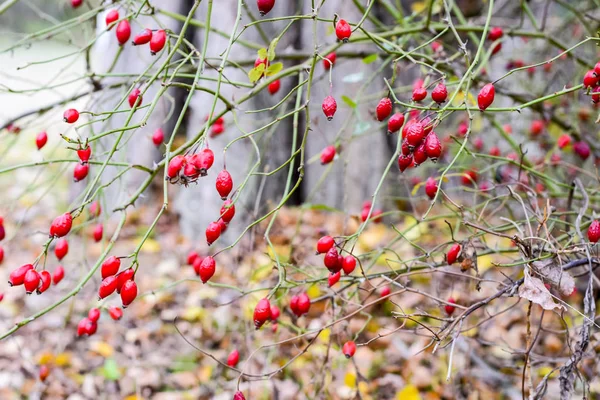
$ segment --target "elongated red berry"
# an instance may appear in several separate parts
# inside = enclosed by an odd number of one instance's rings
[[[267,298],[264,298],[259,301],[254,310],[253,317],[254,324],[256,329],[260,329],[265,322],[271,318],[271,312],[270,303]]]
[[[83,0],[71,0],[71,2],[72,8],[76,8],[80,7],[83,3]]]
[[[335,52],[333,52],[329,54],[323,59],[323,65],[325,69],[325,70],[329,70],[334,64],[335,66],[336,59],[337,57]]]
[[[583,81],[584,88],[592,87],[592,88],[596,86],[598,83],[598,77],[595,73],[594,70],[588,70],[584,76]]]
[[[101,315],[101,313],[99,309],[97,308],[93,308],[89,310],[88,315],[88,319],[93,322],[97,322],[99,319]]]
[[[98,223],[95,227],[93,231],[93,237],[95,241],[95,242],[99,242],[102,240],[103,236],[103,225],[100,223]]]
[[[427,155],[426,146],[424,141],[422,141],[421,144],[416,147],[413,152],[413,156],[414,164],[417,166],[423,163],[427,160],[428,156]]]
[[[328,252],[334,245],[335,243],[334,239],[330,236],[323,236],[318,240],[317,245],[317,254],[320,254]]]
[[[239,354],[238,350],[234,349],[235,350],[232,350],[228,356],[227,361],[227,365],[231,367],[235,367],[238,363],[239,361]]]
[[[152,140],[155,146],[159,147],[164,141],[164,133],[162,129],[160,128],[158,128],[154,133],[152,136]]]
[[[330,273],[328,277],[328,286],[331,287],[337,283],[338,283],[341,277],[341,271],[339,271],[335,273]]]
[[[442,83],[439,83],[433,90],[431,94],[432,99],[437,103],[440,104],[445,102],[448,94],[446,86]]]
[[[210,256],[203,259],[200,264],[197,272],[201,279],[203,283],[207,282],[211,279],[215,272],[216,268],[216,263],[213,257]]]
[[[2,223],[0,223],[0,241],[4,239],[6,235],[6,231],[2,220]],[[1,221],[1,216],[0,219]]]
[[[187,264],[189,265],[193,265],[196,259],[199,258],[199,254],[195,251],[193,250],[189,252],[187,256]]]
[[[413,89],[412,100],[416,102],[419,102],[423,100],[427,97],[427,90],[423,87],[422,86]]]
[[[434,178],[430,177],[429,177],[426,182],[425,187],[425,191],[427,195],[430,199],[434,199],[435,195],[437,194],[438,186],[437,182]]]
[[[352,33],[351,26],[344,19],[340,19],[336,24],[335,30],[337,38],[341,41],[346,42],[347,42],[350,37]]]
[[[489,155],[493,156],[497,156],[496,157],[501,155],[501,152],[499,148],[500,147],[494,146],[489,150]]]
[[[246,400],[245,396],[244,396],[243,392],[239,391],[238,391],[234,394],[233,399],[234,400]]]
[[[135,46],[139,45],[143,45],[149,43],[152,38],[153,32],[149,29],[145,28],[138,34],[133,38],[132,43]]]
[[[271,315],[270,319],[273,321],[277,321],[280,315],[280,309],[275,304],[271,304]]]
[[[331,163],[334,159],[336,155],[336,148],[333,144],[329,146],[325,147],[322,151],[320,156],[321,164],[324,165]]]
[[[84,148],[80,148],[77,150],[77,154],[79,158],[82,163],[87,163],[91,157],[92,151],[91,147],[88,145]]]
[[[57,241],[54,250],[55,255],[59,261],[63,259],[67,254],[69,249],[69,246],[67,240],[63,238],[62,238],[58,240]]]
[[[593,243],[597,243],[600,239],[600,221],[598,220],[594,220],[591,224],[588,229],[588,237],[589,241]]]
[[[376,108],[376,114],[378,121],[382,121],[388,117],[391,114],[393,106],[392,107],[392,102],[388,97],[381,99]]]
[[[461,177],[461,180],[462,184],[467,185],[472,185],[477,182],[478,178],[478,173],[474,170],[466,170]]]
[[[123,312],[121,308],[116,306],[112,306],[108,309],[110,317],[114,320],[119,320],[122,318],[123,314]]]
[[[177,155],[170,160],[167,169],[167,174],[168,178],[172,179],[178,176],[180,172],[184,165],[185,159],[183,155]]]
[[[63,279],[65,274],[64,269],[61,265],[60,265],[56,267],[54,271],[53,270],[52,278],[54,285],[57,285]]]
[[[116,277],[117,281],[116,286],[116,290],[119,294],[126,281],[133,280],[135,275],[135,270],[131,267],[117,274]]]
[[[356,351],[356,346],[355,342],[351,341],[346,341],[348,342],[345,342],[342,348],[342,351],[346,358],[352,358]]]
[[[388,133],[393,133],[397,132],[401,129],[405,119],[404,114],[400,113],[395,113],[397,114],[392,115],[388,121]]]
[[[128,97],[128,102],[131,108],[135,106],[139,106],[142,104],[143,98],[141,94],[140,88],[136,88],[131,91],[131,92]]]
[[[447,254],[447,261],[449,265],[451,265],[455,263],[460,255],[462,248],[460,244],[456,243],[452,245]]]
[[[129,40],[131,33],[131,28],[130,24],[128,20],[121,20],[117,26],[116,31],[116,36],[118,41],[120,45],[124,45]]]
[[[199,169],[202,176],[206,176],[207,172],[212,166],[214,162],[214,154],[212,150],[205,148],[200,152],[197,160],[196,167]]]
[[[78,120],[79,116],[79,112],[75,109],[69,109],[64,112],[63,116],[63,120],[66,122],[70,124],[74,123]]]
[[[349,255],[345,257],[344,258],[342,264],[342,268],[345,274],[347,275],[351,274],[354,270],[356,266],[356,259],[353,255]]]
[[[427,136],[425,140],[425,150],[427,157],[431,159],[435,163],[442,153],[442,145],[440,140],[435,132],[430,132]]]
[[[113,275],[112,275],[103,279],[99,288],[98,294],[100,299],[103,299],[115,292],[117,288],[117,277]]]
[[[27,294],[30,294],[37,289],[40,283],[40,276],[38,272],[34,269],[29,269],[25,274],[23,282],[25,289]]]
[[[226,200],[223,204],[220,211],[220,216],[224,222],[228,223],[232,220],[235,215],[235,206],[232,201],[233,200]]]
[[[167,37],[166,31],[164,30],[157,30],[153,35],[150,41],[150,45],[151,55],[155,55],[161,51],[164,47],[166,43]]]
[[[456,302],[454,298],[450,297],[451,298],[448,298],[447,302],[451,304],[446,304],[444,308],[447,315],[450,316],[453,314],[456,308],[456,307],[452,305],[452,304],[456,304]]]
[[[28,271],[34,268],[32,264],[26,264],[11,272],[8,282],[11,287],[14,286],[18,286],[23,284],[24,282],[25,276]]]
[[[119,14],[118,10],[114,9],[111,10],[107,12],[105,19],[105,22],[109,30],[112,28],[111,24],[112,24],[119,19]]]
[[[342,265],[339,265],[338,259],[339,255],[338,252],[335,247],[332,247],[331,249],[326,252],[324,259],[324,264],[329,271],[334,272],[334,273],[339,271],[342,267]]]
[[[494,27],[492,28],[491,28],[488,34],[488,40],[493,41],[494,41],[501,38],[503,36],[503,32],[502,28],[498,27]]]
[[[418,146],[422,141],[425,135],[424,128],[420,122],[415,121],[406,125],[406,139],[409,146],[414,147]]]
[[[4,250],[1,245],[0,248],[0,263],[1,265],[4,259]]]
[[[570,135],[566,134],[562,134],[557,140],[557,144],[558,148],[563,149],[568,146],[570,145],[572,140]]]
[[[478,102],[479,110],[483,111],[489,107],[493,103],[495,95],[495,89],[493,84],[489,83],[484,86],[480,91],[477,98]]]
[[[298,313],[298,297],[299,296],[295,295],[291,297],[290,302],[290,308],[293,313],[298,317],[302,315]]]
[[[269,13],[273,8],[275,4],[275,0],[257,0],[257,7],[261,16],[263,16]]]
[[[573,149],[576,154],[583,160],[585,160],[590,157],[591,151],[590,147],[587,142],[581,141],[580,141],[573,144]]]
[[[77,336],[81,336],[88,335],[88,324],[92,323],[91,322],[88,318],[84,318],[78,323],[77,332]]]
[[[85,179],[87,176],[89,172],[89,165],[90,164],[87,163],[83,164],[77,164],[74,169],[73,174],[73,178],[75,182],[78,182]]]
[[[531,135],[536,136],[540,135],[543,131],[545,126],[544,121],[540,120],[533,120],[531,124],[530,129],[530,133]]]
[[[67,235],[71,229],[72,225],[72,218],[71,214],[67,212],[62,215],[55,218],[52,223],[50,229],[50,236],[59,237],[63,237]]]
[[[49,272],[45,270],[39,273],[40,280],[40,284],[38,288],[37,289],[37,295],[41,294],[47,290],[50,286],[52,282],[52,278]]]
[[[101,268],[101,273],[102,279],[112,276],[117,274],[120,268],[121,264],[121,260],[115,256],[110,256],[102,263]]]
[[[209,246],[216,241],[219,237],[221,233],[221,229],[220,225],[216,222],[213,222],[208,225],[205,232],[207,242]]]
[[[327,96],[323,101],[322,106],[323,113],[325,114],[326,118],[330,121],[332,120],[337,110],[337,104],[335,98],[331,96]]]
[[[297,304],[297,308],[299,315],[303,315],[309,312],[311,305],[311,301],[309,297],[306,293],[301,293],[298,297]]]
[[[99,202],[97,201],[95,201],[90,204],[89,211],[90,217],[92,217],[92,218],[100,216],[101,212],[101,206]]]
[[[225,169],[218,173],[216,180],[216,188],[219,194],[224,201],[230,193],[233,188],[233,181],[231,176],[229,172]]]
[[[39,369],[38,376],[41,382],[45,382],[50,373],[50,370],[48,366],[44,364],[45,365],[40,365]]]
[[[398,165],[401,172],[403,172],[414,163],[414,161],[412,155],[405,155],[401,154],[399,157],[398,161]]]
[[[268,90],[271,95],[274,95],[280,90],[281,84],[280,80],[276,80],[274,81],[268,85]]]
[[[381,288],[380,293],[380,297],[384,297],[388,296],[391,292],[391,290],[389,286],[385,286]]]
[[[121,295],[122,304],[123,308],[127,308],[135,299],[138,293],[138,289],[136,283],[132,280],[127,280],[121,288],[120,297]]]
[[[46,142],[47,144],[48,137],[46,132],[40,132],[36,137],[36,145],[39,151],[40,150],[45,146]]]

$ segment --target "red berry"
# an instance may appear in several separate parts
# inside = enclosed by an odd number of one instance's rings
[[[83,0],[71,0],[71,4],[73,8],[77,8],[83,4]]]
[[[189,265],[193,265],[196,260],[197,259],[199,258],[199,254],[195,251],[194,252],[193,250],[189,252],[187,258],[187,264]]]
[[[421,144],[417,146],[414,150],[413,154],[413,158],[415,165],[419,165],[425,162],[428,158],[426,149],[425,142],[421,142]]]
[[[56,267],[53,273],[52,278],[54,285],[57,285],[64,277],[64,268],[60,265]]]
[[[84,318],[78,323],[77,332],[77,336],[89,335],[88,334],[88,324],[92,323],[88,318]]]
[[[438,186],[437,182],[434,178],[430,177],[429,177],[426,182],[425,187],[425,191],[428,197],[433,200],[438,190]]]
[[[48,366],[46,365],[41,365],[39,369],[39,371],[38,375],[41,382],[45,382],[45,381],[49,375],[50,371]],[[72,0],[74,1],[76,0]],[[78,0],[80,1],[82,0]]]
[[[106,298],[108,296],[115,292],[117,288],[118,280],[117,282],[117,277],[113,275],[112,275],[103,279],[99,288],[98,294],[100,299]]]
[[[340,19],[336,24],[335,30],[337,38],[343,42],[347,42],[350,37],[352,33],[351,27],[344,19]]]
[[[89,172],[89,164],[85,163],[86,164],[77,164],[74,169],[73,176],[75,182],[78,182],[86,178]]]
[[[454,264],[457,260],[460,254],[462,249],[460,244],[456,243],[452,245],[447,254],[447,261],[449,265],[450,265]]]
[[[4,250],[0,245],[0,264],[2,264],[4,257]]]
[[[329,70],[336,62],[336,54],[337,53],[333,52],[329,54],[323,59],[323,65],[325,69],[325,70]]]
[[[239,353],[235,348],[228,356],[227,361],[227,365],[231,367],[235,367],[238,364],[239,360]]]
[[[275,0],[257,0],[257,5],[260,15],[263,16],[270,12],[274,6],[275,4]]]
[[[25,276],[28,271],[34,268],[32,264],[26,264],[11,272],[8,282],[11,287],[14,286],[18,286],[23,284],[24,282]]]
[[[101,268],[101,272],[102,280],[110,276],[116,275],[120,269],[121,263],[120,259],[115,256],[110,256],[102,263]]]
[[[503,36],[503,32],[502,28],[498,27],[492,27],[494,28],[490,29],[488,36],[488,40],[493,41],[494,41],[501,38]]]
[[[64,214],[55,218],[52,223],[50,229],[50,236],[57,237],[63,237],[67,235],[71,229],[72,225],[72,215],[68,212]]]
[[[322,151],[320,157],[322,166],[331,163],[334,159],[336,155],[336,147],[332,145],[325,147]]]
[[[209,246],[216,241],[219,237],[221,233],[221,227],[219,223],[217,222],[213,222],[208,225],[205,232],[207,241],[207,242]]]
[[[138,293],[138,289],[136,283],[132,280],[127,280],[121,288],[121,292],[120,294],[123,308],[127,308],[135,299]]]
[[[36,137],[36,145],[38,149],[39,150],[40,150],[44,147],[47,142],[48,137],[46,132],[40,132]]]
[[[598,220],[594,220],[591,224],[588,229],[588,237],[589,241],[593,243],[597,243],[600,239],[600,221]]]
[[[423,100],[427,97],[427,90],[423,87],[418,87],[413,89],[412,100],[416,102],[419,102]]]
[[[381,99],[376,108],[376,113],[378,121],[382,121],[388,117],[391,113],[393,107],[392,102],[388,97]]]
[[[41,294],[47,290],[50,286],[52,281],[52,277],[48,271],[45,270],[41,272],[40,271],[39,275],[41,283],[39,287],[37,289],[37,295]]]
[[[152,136],[152,140],[155,146],[159,147],[164,141],[164,133],[162,129],[160,128],[158,128],[154,133]]]
[[[393,133],[397,132],[401,129],[405,119],[404,114],[400,113],[395,113],[397,114],[392,115],[388,121],[388,131],[389,133]]]
[[[433,90],[431,94],[432,99],[437,103],[440,104],[445,102],[448,94],[446,86],[442,83],[439,83]]]
[[[63,238],[58,240],[55,246],[54,251],[55,254],[58,260],[62,260],[67,254],[69,249],[69,247],[68,243],[66,239]]]
[[[271,307],[271,320],[273,321],[277,321],[280,315],[280,311],[278,307],[276,305],[272,304]]]
[[[561,149],[565,149],[564,148],[571,144],[571,137],[567,134],[563,134],[558,138],[557,142],[557,146]]]
[[[398,165],[401,172],[402,172],[412,165],[414,161],[412,156],[410,155],[400,155],[398,161]]]
[[[469,171],[464,172],[461,178],[462,183],[465,185],[471,185],[477,182],[478,176],[476,171],[472,170],[467,170]]]
[[[88,315],[88,319],[93,322],[97,322],[99,319],[101,315],[101,313],[99,309],[97,308],[93,308],[89,310]]]
[[[468,124],[465,122],[461,122],[458,127],[458,134],[461,136],[465,136],[468,130]]]
[[[84,148],[81,148],[77,150],[77,154],[81,162],[84,163],[88,162],[91,156],[92,152],[92,150],[90,146],[89,145]]]
[[[143,98],[141,94],[140,95],[141,91],[137,88],[134,88],[128,97],[128,102],[131,108],[135,106],[139,106],[142,104]]]
[[[110,317],[114,320],[119,320],[122,318],[123,314],[123,312],[121,308],[116,306],[112,306],[108,309]]]
[[[385,286],[381,288],[380,293],[380,297],[384,297],[388,296],[391,292],[391,290],[389,286]]]
[[[476,137],[473,142],[473,146],[477,151],[481,151],[483,149],[484,143],[482,138],[480,137]]]
[[[109,29],[113,28],[110,25],[119,19],[119,14],[118,10],[114,9],[112,9],[106,14],[105,21],[106,25],[109,26]]]
[[[544,128],[544,122],[540,120],[533,120],[530,127],[530,133],[531,135],[536,136],[542,133]]]
[[[328,96],[323,100],[322,107],[323,112],[330,122],[333,118],[337,110],[337,104],[335,99],[331,96]]]
[[[489,154],[489,155],[494,156],[500,156],[501,153],[500,150],[497,146],[494,146],[490,149]]]
[[[6,233],[4,225],[0,224],[0,241],[4,239],[6,235]]]
[[[349,255],[345,257],[344,258],[342,264],[342,268],[345,274],[347,275],[351,274],[354,270],[356,266],[356,259],[353,255]]]
[[[574,142],[573,148],[574,152],[583,160],[585,160],[589,157],[591,152],[590,147],[587,143],[588,142],[580,141],[575,143]]]
[[[298,297],[297,304],[297,308],[299,315],[303,315],[309,312],[311,304],[311,303],[310,299],[306,293],[301,293]]]
[[[184,156],[180,155],[177,155],[170,160],[167,169],[167,174],[168,178],[172,179],[178,176],[180,172],[184,165],[185,160]]]
[[[212,150],[205,148],[199,154],[197,158],[196,166],[199,170],[201,175],[203,176],[207,175],[207,171],[210,169],[214,162],[214,154]]]
[[[410,123],[405,126],[406,130],[406,139],[409,146],[414,147],[418,146],[422,141],[425,135],[423,125],[416,121]]]
[[[95,201],[91,203],[89,209],[89,213],[91,217],[96,217],[100,216],[101,212],[101,206],[99,202],[97,201]]]
[[[220,216],[222,220],[226,223],[228,223],[234,218],[235,214],[235,206],[232,201],[233,200],[226,200],[223,204],[220,211]]]
[[[124,45],[129,40],[131,33],[131,29],[130,24],[128,20],[121,20],[117,26],[116,31],[116,36],[118,41],[120,45]]]
[[[224,201],[230,193],[233,188],[233,183],[232,178],[229,172],[225,169],[218,173],[216,180],[216,188],[219,194]]]
[[[100,242],[102,240],[103,236],[103,225],[100,223],[96,225],[93,231],[93,237],[96,242]]]
[[[151,30],[146,28],[147,29],[142,30],[138,35],[134,36],[132,43],[135,46],[139,45],[143,45],[149,43],[152,38],[153,34]]]
[[[239,391],[237,391],[234,395],[233,400],[246,400],[245,396],[244,396],[243,392]]]
[[[64,112],[63,116],[63,120],[66,122],[71,124],[74,123],[78,120],[79,116],[79,112],[75,109],[69,109]]]
[[[453,314],[456,308],[455,306],[451,305],[452,304],[456,304],[456,302],[451,296],[447,301],[448,303],[452,303],[450,304],[446,304],[444,308],[447,315],[450,316]]]
[[[201,261],[199,266],[197,270],[197,273],[200,277],[203,283],[207,282],[211,279],[215,272],[216,268],[216,263],[213,257],[208,256]]]
[[[126,281],[133,280],[135,275],[135,270],[131,267],[127,269],[116,275],[117,282],[116,285],[116,289],[117,293],[120,293]]]
[[[30,294],[37,289],[40,283],[40,276],[38,272],[34,269],[29,269],[25,274],[23,282],[25,289],[27,294]]]
[[[435,132],[430,132],[425,140],[425,150],[427,157],[431,159],[435,163],[442,153],[442,145],[440,140]]]
[[[341,271],[337,271],[339,272],[331,273],[329,274],[328,279],[328,286],[331,287],[336,284],[340,280],[341,276]]]
[[[326,252],[324,259],[324,264],[328,270],[334,273],[339,271],[342,267],[338,262],[338,257],[339,255],[335,247],[332,247],[331,249]]]
[[[493,84],[489,83],[484,86],[481,90],[478,95],[478,105],[480,110],[483,111],[489,107],[493,103],[495,95],[495,89]]]
[[[166,43],[167,37],[165,30],[157,30],[153,35],[150,41],[150,46],[151,54],[154,55],[161,51],[164,47]]]
[[[588,70],[584,76],[583,81],[584,88],[591,88],[595,87],[598,83],[598,77],[595,73],[594,70]]]
[[[347,341],[342,347],[342,351],[346,358],[352,358],[356,351],[356,346],[355,342],[351,341]]]
[[[268,85],[268,90],[271,95],[274,95],[280,90],[281,84],[280,80],[276,80],[274,81]]]
[[[330,236],[323,236],[318,240],[317,245],[317,254],[320,254],[328,252],[333,247],[335,243],[334,239]]]
[[[265,322],[271,318],[271,314],[270,303],[267,298],[264,298],[259,301],[254,310],[253,318],[254,324],[256,329],[260,329]]]

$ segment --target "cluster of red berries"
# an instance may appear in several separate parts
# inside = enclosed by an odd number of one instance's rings
[[[179,181],[185,184],[196,181],[199,177],[207,175],[208,171],[212,166],[214,162],[214,152],[208,148],[206,148],[197,153],[185,155],[177,155],[170,160],[167,169],[167,176],[171,183],[175,183]]]
[[[119,293],[122,301],[123,308],[125,308],[133,302],[137,296],[138,291],[137,286],[134,280],[135,276],[135,271],[131,267],[120,272],[119,271],[121,264],[120,259],[114,256],[111,256],[104,261],[101,266],[101,273],[102,279],[98,292],[99,299],[103,299],[109,296],[115,292]]]
[[[77,154],[80,160],[80,163],[77,163],[74,169],[73,174],[74,181],[78,182],[86,178],[89,172],[89,161],[91,157],[92,151],[90,146],[87,143],[84,148],[82,145],[77,151]]]
[[[368,200],[367,200],[363,202],[361,214],[361,218],[362,222],[366,222],[370,212],[371,216],[370,218],[373,222],[377,223],[381,223],[382,221],[382,217],[383,211],[380,209],[376,209],[372,211],[371,212],[372,206],[372,202]]]
[[[211,126],[211,131],[209,135],[212,138],[216,137],[222,134],[225,130],[225,122],[223,117],[219,117]],[[209,117],[208,115],[205,119],[205,121],[208,121]]]
[[[356,258],[351,255],[345,257],[338,253],[336,241],[330,236],[323,236],[317,241],[316,250],[316,254],[325,254],[323,262],[326,268],[329,270],[330,274],[328,279],[328,283],[330,287],[337,283],[341,277],[342,269],[347,276],[352,273],[356,267]]]
[[[488,40],[493,42],[498,40],[503,37],[503,32],[502,28],[498,27],[494,27],[489,31],[488,36]],[[502,44],[503,43],[499,42],[493,47],[492,52],[492,56],[500,51],[502,47]]]
[[[402,129],[402,134],[401,153],[398,159],[398,165],[401,172],[405,171],[406,169],[415,167],[430,159],[435,163],[442,154],[442,145],[440,139],[433,130],[433,124],[427,116],[422,120],[412,119],[406,123]]]
[[[101,316],[101,311],[97,308],[93,308],[89,310],[87,317],[83,318],[78,324],[77,329],[77,336],[91,336],[95,334],[97,330],[98,322]],[[123,312],[121,308],[116,306],[111,306],[108,310],[110,317],[114,320],[119,320],[123,317]]]
[[[600,62],[595,65],[594,69],[587,71],[583,78],[583,82],[584,88],[591,90],[592,94],[592,102],[597,105],[600,101]]]
[[[155,31],[145,28],[133,38],[132,43],[135,46],[149,44],[151,54],[154,55],[161,51],[165,46],[167,39],[167,35],[165,30],[161,29]],[[131,26],[128,20],[124,19],[117,24],[116,35],[118,41],[121,46],[127,43],[131,36]],[[108,30],[112,29],[113,24],[119,19],[119,12],[115,9],[111,9],[106,15],[105,20]]]

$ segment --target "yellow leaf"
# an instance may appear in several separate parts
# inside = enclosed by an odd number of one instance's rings
[[[421,400],[421,397],[419,392],[415,385],[408,385],[403,388],[403,389],[398,392],[397,391],[396,399],[399,400]]]
[[[143,400],[143,398],[139,397],[136,395],[130,395],[126,397],[125,396],[124,400]]]
[[[426,2],[424,1],[415,1],[411,6],[411,8],[412,12],[417,14],[426,10],[427,6]]]
[[[486,271],[492,267],[493,259],[491,255],[482,255],[477,258],[477,263],[479,271],[482,273]]]
[[[364,396],[369,392],[369,387],[366,381],[360,381],[358,384],[358,389],[360,393]]]
[[[160,252],[161,248],[161,247],[158,241],[154,240],[155,239],[148,238],[143,245],[142,249],[142,252],[155,254]]]
[[[41,365],[49,364],[53,362],[54,358],[53,354],[49,352],[45,352],[40,354],[38,360],[38,364]]]
[[[320,288],[316,285],[312,285],[314,286],[309,287],[307,291],[307,295],[312,299],[319,297],[321,294]]]
[[[331,330],[332,329],[328,328],[324,330],[323,330],[321,334],[319,335],[319,339],[322,343],[326,343],[330,340]]]
[[[66,353],[61,353],[56,355],[54,362],[56,366],[63,367],[70,365],[71,361],[71,353],[68,353],[64,352]]]
[[[96,341],[91,343],[90,349],[95,352],[99,354],[105,358],[107,358],[111,357],[114,351],[111,345],[105,342],[101,341]]]
[[[344,378],[344,382],[346,386],[353,388],[356,387],[356,376],[351,372],[347,372]]]
[[[186,309],[185,309],[183,313],[182,318],[187,321],[197,321],[201,319],[201,318],[204,314],[204,310],[200,307],[190,307]]]

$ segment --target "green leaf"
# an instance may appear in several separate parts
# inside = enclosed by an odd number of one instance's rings
[[[276,38],[270,43],[267,56],[269,62],[274,60],[276,55],[275,50],[278,44],[278,38]]]
[[[100,372],[107,380],[116,381],[120,379],[122,374],[115,360],[113,359],[106,359],[104,364]]]
[[[341,98],[343,102],[347,104],[350,108],[354,109],[358,106],[357,105],[353,100],[348,97],[344,95],[342,95]]]
[[[249,71],[248,76],[251,82],[254,83],[258,81],[263,75],[265,70],[265,65],[263,64],[259,64],[258,66]]]
[[[267,49],[263,48],[262,48],[258,50],[257,55],[258,53],[258,58],[262,60],[267,59],[268,53],[267,54]]]
[[[303,205],[302,206],[303,209],[312,210],[324,211],[335,212],[342,212],[341,210],[328,206],[324,204],[313,204],[307,203]]]
[[[283,64],[281,63],[274,63],[269,66],[266,72],[266,76],[271,76],[275,75],[280,72],[283,68]]]
[[[378,55],[377,54],[373,54],[368,56],[364,58],[363,58],[362,62],[365,64],[370,64],[374,62],[378,59]]]

